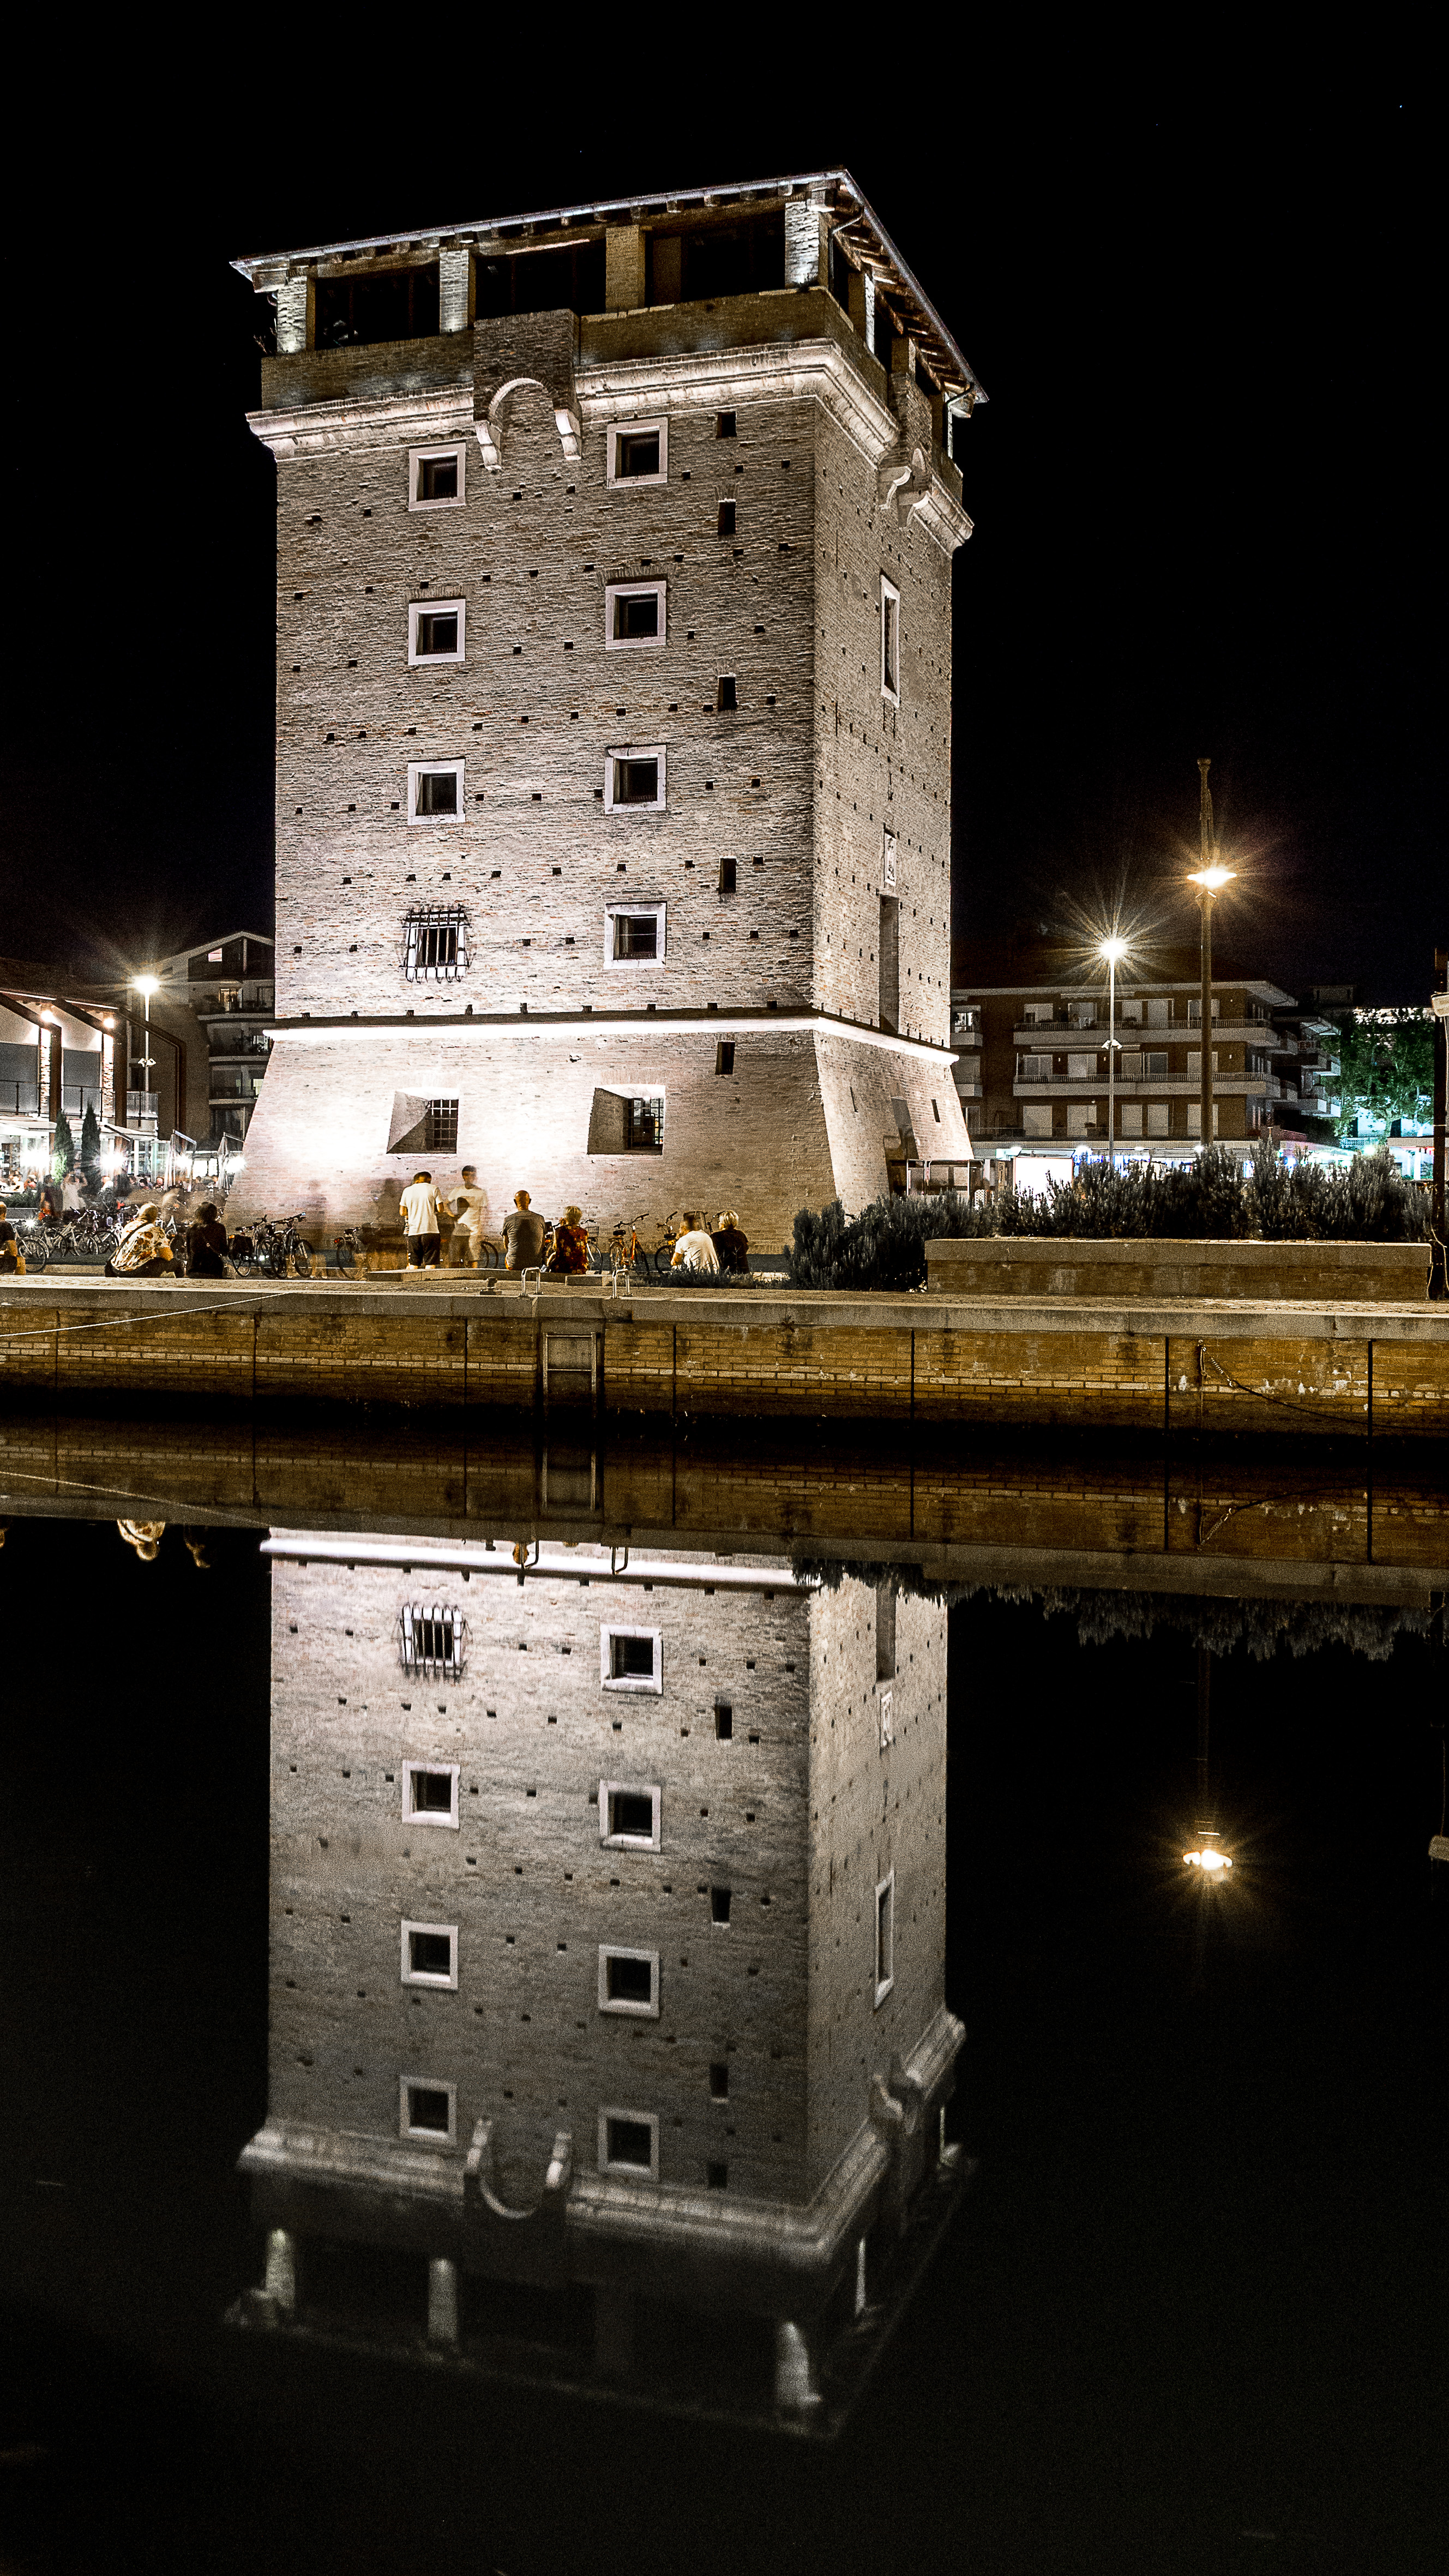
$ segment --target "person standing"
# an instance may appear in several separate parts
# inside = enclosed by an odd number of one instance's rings
[[[73,1168],[64,1175],[62,1183],[63,1214],[68,1218],[79,1214],[84,1204],[84,1194],[82,1177],[79,1171]]]
[[[408,1244],[409,1266],[425,1270],[438,1268],[441,1242],[441,1215],[439,1199],[430,1174],[424,1170],[415,1174],[412,1184],[402,1194],[400,1204]]]
[[[476,1168],[470,1164],[462,1167],[460,1183],[448,1193],[447,1203],[455,1218],[455,1225],[449,1248],[449,1266],[478,1266],[479,1247],[486,1233],[488,1210],[487,1194],[478,1186]]]
[[[515,1195],[514,1207],[503,1220],[506,1249],[505,1267],[511,1273],[539,1265],[543,1249],[545,1229],[543,1219],[532,1210],[529,1192],[520,1189]]]

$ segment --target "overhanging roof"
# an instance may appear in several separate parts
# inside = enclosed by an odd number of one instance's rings
[[[545,247],[549,236],[576,228],[596,229],[611,221],[643,223],[686,213],[770,206],[791,198],[812,200],[831,216],[851,264],[872,273],[908,331],[921,342],[948,392],[969,390],[973,402],[988,400],[961,348],[848,170],[840,169],[639,195],[630,193],[546,210],[380,234],[239,257],[230,264],[260,292],[274,287],[286,273],[318,263],[367,253],[472,246],[518,251]]]

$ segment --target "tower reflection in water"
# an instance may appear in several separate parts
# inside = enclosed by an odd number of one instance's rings
[[[241,2155],[265,2243],[265,2278],[231,2312],[242,2327],[430,2353],[463,2369],[622,2391],[821,2433],[837,2428],[952,2210],[962,2178],[944,2126],[964,2031],[944,2003],[946,1626],[944,1610],[859,1580],[812,1588],[781,1557],[637,1556],[592,1545],[433,1542],[272,1532],[271,2018],[268,2119]]]

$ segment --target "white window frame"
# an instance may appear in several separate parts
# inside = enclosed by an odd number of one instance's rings
[[[399,2135],[402,2140],[435,2146],[455,2146],[457,2142],[457,2084],[426,2074],[405,2074],[399,2076]],[[424,2089],[445,2094],[448,2100],[448,2128],[446,2134],[433,2129],[415,2128],[409,2123],[409,2088]]]
[[[662,1695],[662,1633],[659,1629],[617,1622],[600,1626],[600,1675],[602,1687],[611,1692],[653,1695]],[[648,1637],[653,1641],[653,1674],[648,1678],[632,1675],[613,1675],[610,1670],[612,1641],[617,1637]]]
[[[604,800],[606,812],[633,815],[665,810],[667,801],[666,748],[662,742],[608,747],[606,754]],[[629,801],[616,805],[614,799],[615,764],[621,761],[648,760],[652,758],[657,762],[657,792],[653,803]]]
[[[663,647],[666,641],[667,617],[667,580],[612,583],[605,585],[605,647],[607,651],[649,651]],[[622,637],[614,633],[616,603],[622,599],[652,595],[658,600],[658,627],[654,637]]]
[[[894,1683],[878,1685],[879,1741],[881,1750],[887,1749],[893,1744],[894,1736],[893,1713],[893,1695]]]
[[[894,1988],[894,1892],[895,1874],[893,1868],[876,1884],[873,1911],[873,1942],[875,1954],[874,2008],[878,2008]],[[889,1955],[885,1963],[887,1974],[881,1976],[880,1909],[883,1895],[887,1900],[888,1939],[887,1944]]]
[[[650,2181],[658,2182],[659,2175],[659,2114],[616,2105],[600,2106],[598,2117],[597,2148],[597,2170],[602,2174],[612,2174],[639,2179],[643,2179],[643,2168],[637,2165],[611,2162],[608,2157],[608,2123],[612,2120],[626,2121],[649,2129],[651,2141]]]
[[[465,803],[465,762],[463,758],[410,761],[407,766],[407,824],[435,828],[446,824],[452,830],[463,820]],[[418,812],[418,784],[423,775],[452,772],[458,780],[457,802],[453,813],[430,814]]]
[[[882,574],[880,581],[881,598],[880,611],[881,696],[893,706],[899,708],[901,701],[901,623],[900,614],[901,596],[898,588]],[[895,676],[893,685],[889,676],[887,638],[891,621],[888,615],[888,601],[894,608]]]
[[[620,901],[605,905],[604,964],[606,970],[635,974],[659,968],[664,961],[666,951],[667,907],[663,901]],[[621,957],[614,954],[614,923],[619,916],[640,917],[654,915],[656,926],[656,948],[654,957]]]
[[[616,1943],[599,1945],[597,1998],[599,2012],[615,2017],[657,2020],[660,2016],[660,1953],[656,1950],[647,1950]],[[650,2001],[644,2003],[610,1997],[607,1988],[607,1967],[611,1959],[648,1962],[650,1972]]]
[[[401,1766],[401,1811],[404,1822],[410,1825],[440,1826],[455,1831],[459,1829],[459,1790],[460,1764],[437,1760],[405,1760]],[[447,1811],[415,1808],[412,1802],[412,1780],[418,1774],[445,1774],[451,1778],[450,1807]]]
[[[458,1986],[458,1925],[403,1918],[400,1931],[400,1982],[405,1985],[424,1987],[437,1991],[456,1991]],[[409,1940],[413,1934],[446,1936],[450,1944],[450,1973],[445,1976],[412,1969],[409,1956]]]
[[[894,832],[884,831],[882,846],[882,892],[892,895],[898,893],[897,870],[897,836]]]
[[[609,425],[607,435],[607,483],[609,487],[623,489],[652,487],[668,482],[668,420],[664,415],[622,420]],[[655,433],[659,436],[659,471],[651,476],[630,475],[620,476],[617,472],[617,450],[620,437],[629,438]]]
[[[466,498],[467,441],[446,441],[409,450],[409,510],[423,512],[464,506]],[[448,457],[456,458],[458,490],[455,496],[436,499],[417,498],[421,464]]]
[[[660,1852],[662,1789],[656,1784],[601,1779],[598,1785],[600,1845],[612,1849]],[[650,1798],[652,1805],[652,1823],[649,1835],[614,1832],[609,1829],[610,1799],[619,1795]]]
[[[409,602],[408,664],[414,667],[444,667],[460,665],[464,660],[466,648],[466,601],[461,598],[440,598],[435,600],[421,599]],[[417,648],[417,630],[420,615],[446,614],[455,614],[458,621],[458,643],[454,652],[420,654]]]

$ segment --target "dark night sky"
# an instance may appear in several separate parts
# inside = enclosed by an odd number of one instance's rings
[[[1222,839],[1243,870],[1222,930],[1236,960],[1289,986],[1355,978],[1368,999],[1419,999],[1449,928],[1449,884],[1429,797],[1429,445],[1437,385],[1429,174],[1439,140],[1416,77],[1362,57],[1352,89],[1267,101],[1245,89],[1201,101],[1178,69],[1039,103],[1016,67],[992,72],[939,21],[876,71],[866,56],[823,104],[806,55],[762,84],[737,63],[711,117],[690,74],[614,95],[635,138],[603,145],[599,80],[539,63],[509,87],[491,55],[417,116],[384,71],[369,93],[299,42],[193,100],[168,97],[112,116],[103,68],[69,143],[65,186],[43,242],[11,211],[36,294],[73,293],[76,329],[27,342],[13,309],[7,437],[13,642],[4,753],[3,954],[142,958],[207,931],[270,920],[273,662],[272,465],[241,417],[257,398],[254,299],[226,265],[234,252],[845,162],[961,340],[991,399],[968,429],[962,470],[977,534],[956,560],[955,865],[956,971],[980,973],[987,943],[1066,892],[1087,903],[1123,878],[1172,936],[1196,935],[1175,883],[1197,830],[1197,755],[1210,752]],[[489,99],[530,95],[549,112],[496,138]],[[754,87],[786,104],[749,113]]]

